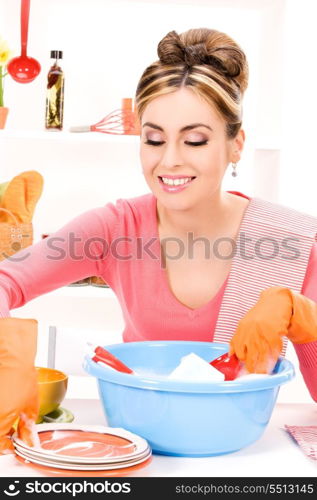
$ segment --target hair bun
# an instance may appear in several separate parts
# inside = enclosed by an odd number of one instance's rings
[[[234,40],[224,33],[206,28],[199,29],[191,29],[179,35],[174,31],[169,32],[159,43],[157,51],[161,64],[186,64],[189,66],[206,64],[212,66],[219,73],[228,78],[234,79],[243,93],[248,86],[248,66],[246,57],[243,51]]]
[[[157,49],[158,56],[162,64],[169,64],[184,63],[184,47],[180,39],[179,35],[174,31],[170,31],[159,43]]]
[[[202,43],[199,43],[195,45],[190,45],[184,48],[184,62],[190,66],[197,64],[198,65],[205,64],[209,64],[209,57],[206,46]]]

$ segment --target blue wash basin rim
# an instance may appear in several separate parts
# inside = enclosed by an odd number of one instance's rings
[[[295,371],[291,362],[283,358],[278,359],[282,366],[281,371],[263,379],[238,381],[239,379],[232,381],[212,382],[182,381],[161,379],[149,376],[135,375],[125,374],[95,363],[87,354],[84,361],[83,367],[89,374],[103,381],[125,386],[149,390],[154,390],[170,392],[184,392],[193,394],[198,393],[215,393],[222,394],[248,392],[270,389],[281,385],[291,380],[295,376]],[[192,346],[204,344],[219,348],[219,352],[216,357],[223,353],[228,351],[228,344],[220,343],[199,342],[187,341],[147,341],[143,342],[133,342],[125,344],[115,344],[103,347],[111,352],[117,348],[121,348],[124,345],[129,345],[136,349],[138,344],[161,347],[170,344],[191,344]]]

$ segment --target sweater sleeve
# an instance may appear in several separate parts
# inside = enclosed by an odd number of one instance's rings
[[[116,230],[118,215],[117,208],[110,203],[105,206],[87,211],[72,220],[62,228],[45,239],[23,250],[0,262],[0,317],[10,316],[10,310],[22,306],[29,301],[41,295],[68,284],[90,276],[99,276],[104,274],[109,262],[109,257],[112,238]]]
[[[298,356],[300,369],[307,387],[312,398],[317,402],[317,339],[316,341],[303,344],[293,344],[297,355]],[[312,249],[307,270],[302,289],[302,294],[311,299],[317,303],[317,243],[315,243]],[[317,331],[317,325],[315,325],[316,329]]]

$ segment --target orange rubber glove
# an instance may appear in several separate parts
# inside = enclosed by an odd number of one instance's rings
[[[20,438],[30,446],[34,446],[35,442],[34,425],[38,415],[39,405],[37,375],[34,365],[37,341],[37,321],[32,319],[6,318],[0,318],[0,454],[9,452],[13,447],[10,437],[14,430],[13,426],[19,418],[17,431]]]
[[[283,346],[282,337],[286,336],[294,343],[300,344],[310,342],[317,341],[317,304],[313,301],[300,294],[295,293],[284,287],[271,287],[262,292],[258,301],[246,314],[240,321],[230,343],[229,355],[234,353],[244,364],[249,373],[269,373],[275,364]]]

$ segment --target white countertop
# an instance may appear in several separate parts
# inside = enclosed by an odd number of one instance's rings
[[[273,411],[271,419],[262,437],[255,443],[235,453],[204,458],[190,458],[153,455],[151,462],[143,468],[131,472],[128,477],[165,477],[169,476],[180,477],[317,477],[317,462],[307,457],[291,437],[284,429],[284,424],[293,425],[317,425],[317,404],[311,404],[277,404]],[[106,425],[104,414],[99,400],[71,399],[66,399],[62,406],[72,411],[75,416],[74,423],[83,424],[97,424]],[[46,477],[43,473],[17,462],[14,455],[0,456],[0,477]]]

